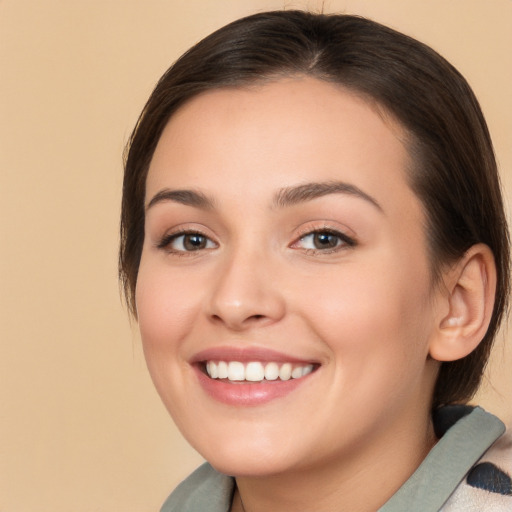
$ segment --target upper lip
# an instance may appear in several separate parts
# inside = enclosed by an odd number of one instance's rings
[[[192,364],[207,361],[230,361],[249,362],[253,361],[266,362],[285,362],[301,364],[313,364],[319,362],[307,358],[295,356],[271,349],[260,347],[247,347],[225,346],[219,346],[206,349],[195,354],[190,361]]]

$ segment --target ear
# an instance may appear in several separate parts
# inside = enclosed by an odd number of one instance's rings
[[[442,305],[433,336],[430,343],[430,356],[434,359],[440,361],[452,361],[463,358],[474,350],[484,337],[491,319],[494,304],[496,287],[496,267],[492,252],[488,246],[483,244],[476,244],[470,248],[460,260],[443,273],[444,291],[440,291]]]

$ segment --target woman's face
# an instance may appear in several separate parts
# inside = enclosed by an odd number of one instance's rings
[[[360,98],[336,86],[310,78],[282,80],[245,89],[226,89],[205,93],[186,104],[171,118],[156,148],[147,179],[145,237],[137,285],[136,302],[145,355],[153,381],[165,405],[189,442],[220,471],[236,475],[265,475],[318,466],[393,443],[398,436],[413,436],[428,423],[428,410],[437,368],[428,358],[429,343],[435,332],[436,290],[431,287],[422,206],[407,184],[408,157],[399,127]]]

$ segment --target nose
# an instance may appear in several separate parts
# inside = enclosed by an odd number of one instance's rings
[[[275,279],[276,270],[271,258],[262,254],[258,251],[239,251],[225,261],[222,267],[218,269],[218,275],[213,287],[208,307],[208,314],[211,321],[218,324],[222,324],[231,330],[242,331],[252,327],[268,325],[280,320],[285,315],[285,303],[282,292]]]

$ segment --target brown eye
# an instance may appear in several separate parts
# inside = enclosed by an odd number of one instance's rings
[[[202,249],[206,248],[208,239],[204,236],[199,234],[188,234],[183,236],[183,241],[182,243],[185,250],[189,251],[193,251]]]
[[[191,232],[189,233],[179,233],[168,235],[162,239],[158,245],[158,248],[177,253],[180,252],[191,252],[215,248],[216,244],[206,236],[196,232]]]
[[[342,249],[346,247],[352,247],[356,245],[356,241],[341,232],[328,230],[321,231],[314,231],[301,237],[299,241],[294,244],[294,247],[296,247],[312,251],[325,251]]]
[[[314,233],[312,241],[315,249],[329,249],[339,246],[337,245],[341,242],[340,237],[334,234],[326,232],[320,232],[318,233]]]

